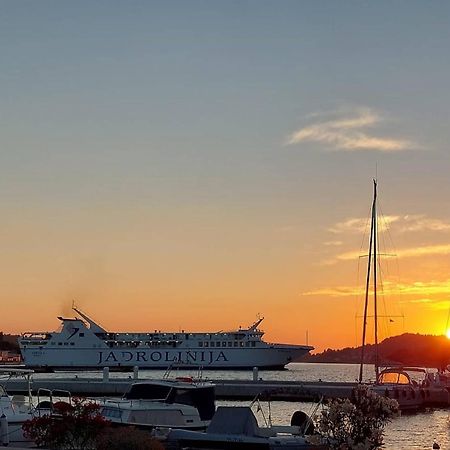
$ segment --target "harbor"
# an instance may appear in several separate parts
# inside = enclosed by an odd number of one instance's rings
[[[3,2],[0,17],[2,62],[1,79],[0,185],[2,286],[0,293],[0,446],[51,450],[450,450],[450,112],[450,58],[450,2],[399,2],[261,1],[150,0],[137,2],[18,0]]]
[[[316,395],[347,395],[356,383],[355,379],[358,371],[358,366],[350,364],[322,364],[290,363],[285,371],[258,371],[258,380],[254,380],[255,371],[203,371],[203,379],[215,384],[217,396],[216,406],[249,406],[254,393],[271,391],[271,397],[264,400],[261,396],[261,406],[266,415],[269,402],[273,424],[285,424],[295,411],[300,409],[310,414],[316,404],[312,397]],[[440,443],[441,449],[450,448],[450,440],[448,434],[448,405],[436,405],[432,406],[425,406],[415,413],[402,414],[387,425],[385,435],[385,448],[394,450],[431,449],[433,439]],[[41,387],[59,389],[71,388],[73,395],[87,395],[99,398],[103,396],[120,398],[122,394],[132,383],[156,380],[164,378],[164,371],[146,371],[142,370],[137,372],[137,379],[134,371],[126,373],[109,373],[108,381],[104,380],[104,372],[52,373],[54,374],[38,373],[33,375],[32,387],[33,391]],[[179,370],[172,373],[172,378],[185,378],[197,376],[197,371]],[[24,383],[11,380],[7,384],[8,390],[16,390],[23,393]],[[373,370],[373,365],[364,365],[364,373],[368,380]],[[254,408],[258,421],[264,422],[260,413]],[[407,439],[414,432],[414,443]],[[284,397],[276,396],[276,390],[283,393]],[[440,399],[445,403],[445,397]]]

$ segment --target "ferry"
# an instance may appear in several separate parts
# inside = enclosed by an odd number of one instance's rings
[[[264,332],[258,328],[264,318],[260,318],[248,328],[224,332],[164,332],[158,331],[143,333],[108,332],[74,305],[73,310],[81,317],[69,318],[57,317],[61,322],[60,328],[54,332],[27,332],[22,334],[18,341],[25,366],[30,368],[67,370],[98,369],[106,367],[125,370],[134,367],[145,369],[163,369],[173,366],[189,369],[201,367],[205,369],[243,369],[257,367],[261,369],[283,369],[286,364],[298,360],[315,348],[308,345],[298,345],[271,343],[263,341]]]

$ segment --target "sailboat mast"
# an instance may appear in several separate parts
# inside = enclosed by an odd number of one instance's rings
[[[367,317],[369,297],[370,283],[371,268],[372,258],[373,240],[375,235],[374,230],[375,232],[376,212],[376,180],[372,180],[374,181],[374,194],[371,213],[371,227],[369,243],[369,247],[368,264],[366,280],[365,299],[364,307],[363,326],[362,342],[361,351],[361,357],[359,377],[359,381],[361,384],[363,377],[363,369],[364,363],[365,345],[367,325]],[[375,271],[374,274],[375,277]]]
[[[377,183],[376,179],[373,180],[374,186],[374,193],[373,210],[372,212],[374,225],[373,230],[373,256],[374,260],[373,265],[373,278],[374,300],[374,327],[375,361],[374,360],[376,380],[378,380],[379,370],[378,340],[378,327],[377,286],[377,263],[378,265],[377,256],[377,235],[378,231],[376,202],[377,198]]]

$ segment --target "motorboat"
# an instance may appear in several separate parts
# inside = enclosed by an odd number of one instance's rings
[[[206,382],[197,382],[188,377],[183,377],[172,380],[150,381],[133,383],[127,393],[120,399],[107,398],[99,401],[102,415],[111,422],[113,426],[133,426],[146,429],[156,429],[179,428],[191,430],[205,430],[214,414],[215,410],[215,402],[214,385]]]
[[[24,436],[22,429],[23,423],[33,417],[34,410],[31,395],[31,377],[34,371],[25,369],[11,369],[0,369],[0,374],[8,379],[14,377],[23,377],[27,380],[28,390],[28,396],[16,395],[12,396],[8,394],[4,385],[0,384],[0,443],[4,445],[15,442],[26,442],[27,440]]]
[[[66,391],[54,391],[46,389],[39,389],[35,398],[32,395],[31,384],[34,371],[29,369],[22,369],[0,368],[0,376],[4,377],[5,382],[14,378],[25,378],[27,383],[27,390],[26,395],[9,395],[4,385],[0,383],[0,444],[7,445],[10,443],[16,443],[31,442],[24,435],[22,427],[25,422],[39,416],[52,414],[54,404],[64,401],[70,403],[71,399],[70,393]]]
[[[274,426],[260,427],[254,414],[250,407],[236,406],[220,406],[217,410],[205,433],[183,430],[170,430],[165,445],[168,450],[180,450],[185,448],[196,449],[248,450],[252,449],[265,450],[280,450],[284,449],[301,450],[325,448],[318,444],[313,443],[313,439],[304,435],[302,426]]]
[[[380,371],[376,383],[370,387],[375,393],[394,399],[398,402],[400,411],[414,411],[423,407],[427,392],[425,382],[426,370],[414,367],[387,367]]]

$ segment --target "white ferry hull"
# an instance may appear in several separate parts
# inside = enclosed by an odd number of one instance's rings
[[[19,340],[19,344],[25,365],[31,368],[66,369],[97,369],[108,367],[117,369],[135,367],[150,369],[166,368],[172,365],[177,365],[187,368],[224,369],[240,369],[258,367],[262,369],[274,368],[283,368],[286,364],[299,359],[314,348],[309,346],[284,344],[273,344],[262,341],[263,332],[257,329],[260,319],[249,328],[224,332],[202,333],[189,333],[185,332],[169,333],[158,331],[151,333],[114,333],[108,332],[79,310],[74,308],[84,319],[59,318],[62,322],[61,330],[54,332],[24,333]]]
[[[282,368],[288,363],[299,359],[309,351],[311,347],[303,346],[274,346],[269,348],[235,349],[231,348],[217,349],[192,348],[188,349],[158,350],[150,350],[146,348],[137,348],[128,350],[104,348],[42,349],[22,348],[22,355],[26,366],[32,368],[72,369],[83,368],[101,368],[105,367],[118,368],[138,367],[144,369],[155,369],[166,368],[170,365],[179,364],[186,368],[197,368],[201,366],[205,369],[240,369],[256,367],[269,369]]]

